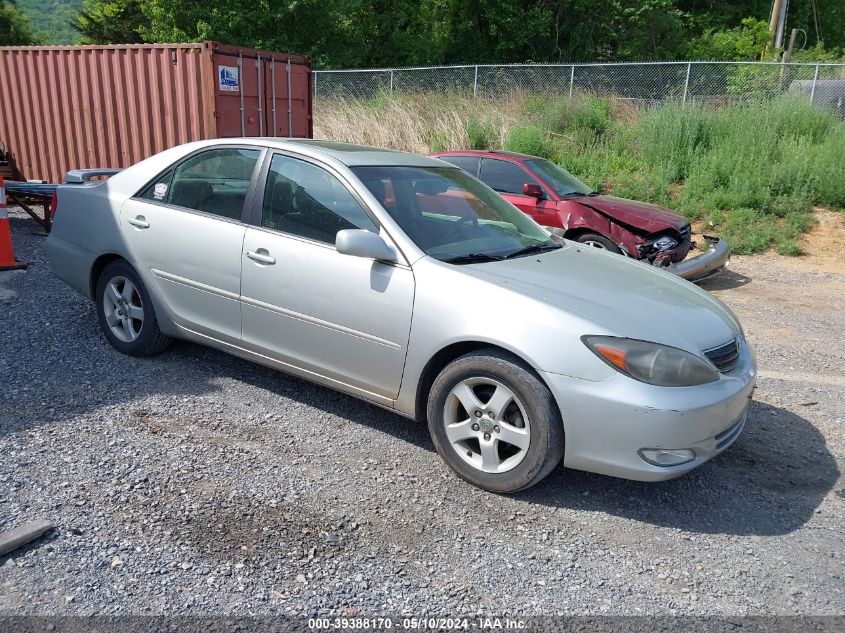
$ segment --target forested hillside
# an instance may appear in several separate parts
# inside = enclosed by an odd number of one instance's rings
[[[68,44],[77,42],[81,37],[80,33],[72,28],[71,23],[82,6],[82,0],[17,0],[17,5],[29,19],[35,31],[42,36],[44,43],[49,44]]]

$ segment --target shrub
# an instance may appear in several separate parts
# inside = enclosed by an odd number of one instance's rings
[[[466,126],[466,130],[469,141],[469,149],[480,150],[492,149],[496,147],[499,135],[498,126],[489,120],[480,120],[473,116],[468,119]]]
[[[506,149],[517,152],[543,157],[547,157],[548,147],[548,142],[545,132],[538,126],[531,124],[522,124],[511,129],[506,142]]]

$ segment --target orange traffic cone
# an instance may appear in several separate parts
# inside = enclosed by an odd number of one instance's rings
[[[8,211],[6,201],[4,182],[2,177],[0,177],[0,271],[26,268],[29,264],[16,261],[12,241],[8,217]]]

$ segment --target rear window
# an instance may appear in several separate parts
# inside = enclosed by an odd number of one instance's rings
[[[478,177],[481,158],[474,156],[467,156],[448,155],[438,157],[439,159],[452,164],[475,177]]]

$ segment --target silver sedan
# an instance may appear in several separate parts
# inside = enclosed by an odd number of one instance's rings
[[[654,268],[553,236],[473,177],[439,159],[333,142],[251,139],[206,140],[173,148],[99,182],[84,171],[71,173],[59,190],[53,231],[46,244],[54,274],[95,301],[103,336],[118,350],[131,356],[158,353],[175,337],[209,345],[353,395],[413,419],[426,420],[439,454],[460,477],[487,490],[512,493],[537,483],[558,465],[632,479],[658,481],[683,474],[725,450],[742,432],[756,377],[755,361],[737,318],[724,304],[688,282]]]

